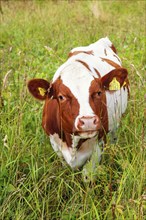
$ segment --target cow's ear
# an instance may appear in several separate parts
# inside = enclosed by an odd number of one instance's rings
[[[128,73],[126,69],[124,68],[117,68],[119,69],[115,69],[111,71],[107,74],[101,78],[101,80],[103,87],[107,90],[113,90],[111,91],[119,90],[122,86],[126,84],[126,80]]]
[[[49,86],[50,88],[50,83],[47,81],[43,79],[33,79],[27,82],[29,83],[27,84],[29,92],[37,99],[42,100],[42,101],[45,100],[48,92]]]

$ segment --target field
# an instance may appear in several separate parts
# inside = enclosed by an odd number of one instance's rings
[[[145,220],[146,211],[145,173],[146,157],[145,152],[146,140],[145,132],[146,116],[145,102],[146,98],[145,92],[146,78],[146,40],[146,1],[140,1],[73,1],[34,1],[3,1],[1,3],[1,11],[0,44],[1,54],[0,93],[0,213],[0,219],[5,220],[108,220]],[[43,103],[34,100],[28,93],[26,84],[28,80],[34,77],[44,78],[51,80],[54,73],[61,64],[66,61],[68,53],[72,48],[90,44],[107,35],[118,50],[118,55],[122,58],[123,66],[128,69],[131,93],[126,113],[123,118],[117,134],[117,144],[112,144],[108,141],[101,161],[96,172],[97,180],[93,183],[84,183],[81,171],[74,172],[56,156],[49,143],[49,139],[44,133],[41,126],[41,118]]]

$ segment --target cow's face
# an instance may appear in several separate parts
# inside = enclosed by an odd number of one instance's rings
[[[80,64],[76,63],[75,66],[69,66],[64,69],[57,80],[52,85],[54,93],[54,96],[58,101],[60,112],[62,128],[67,132],[73,134],[86,138],[95,136],[100,129],[102,128],[102,124],[101,120],[103,116],[103,111],[107,119],[105,92],[102,85],[101,80],[97,79],[90,75],[88,70],[83,68]]]
[[[93,77],[91,81],[87,80],[86,82],[86,78],[81,81],[81,84],[77,82],[73,82],[70,78],[70,83],[72,82],[71,86],[70,87],[68,83],[65,83],[65,80],[62,76],[62,79],[60,78],[56,80],[52,86],[53,92],[53,96],[52,98],[57,100],[59,109],[59,112],[62,129],[68,133],[78,135],[86,138],[89,137],[94,136],[101,127],[101,120],[100,122],[101,111],[103,103],[105,107],[105,93],[101,86],[100,87],[100,82],[93,79]]]
[[[53,118],[57,121],[52,123],[56,123],[60,128],[58,129],[67,133],[68,134],[73,134],[79,136],[83,138],[90,138],[102,132],[107,132],[108,128],[108,123],[106,101],[105,91],[109,89],[111,83],[114,79],[118,82],[120,87],[122,86],[127,76],[127,73],[126,69],[120,68],[112,71],[101,78],[95,78],[91,75],[90,75],[88,70],[82,68],[76,64],[76,66],[69,66],[65,68],[57,79],[50,85],[47,81],[40,79],[34,79],[28,82],[28,87],[30,92],[37,98],[42,100],[46,100],[43,116],[43,126],[45,130],[49,129],[53,125],[48,125]],[[52,111],[52,107],[54,110]],[[48,134],[50,133],[46,131]]]

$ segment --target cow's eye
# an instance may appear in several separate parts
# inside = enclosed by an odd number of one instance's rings
[[[97,93],[98,96],[101,96],[103,94],[101,93],[103,92],[99,91]]]
[[[62,95],[58,95],[58,98],[60,102],[62,102],[66,100],[66,98]]]

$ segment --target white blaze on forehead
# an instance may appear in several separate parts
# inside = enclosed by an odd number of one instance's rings
[[[79,111],[79,115],[83,115],[81,116],[88,115],[94,115],[94,113],[89,103],[89,90],[92,80],[94,79],[90,74],[88,69],[78,62],[76,61],[74,61],[64,68],[60,75],[64,85],[68,87],[71,91],[72,93],[78,101],[80,107]]]

